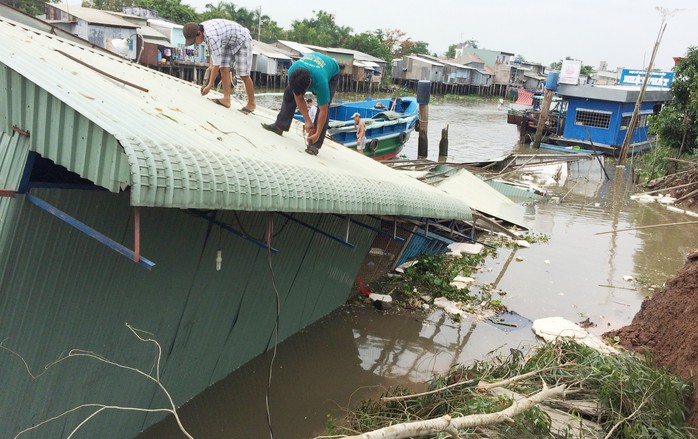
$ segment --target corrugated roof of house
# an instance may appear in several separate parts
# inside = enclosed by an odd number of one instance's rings
[[[276,47],[257,40],[253,40],[253,52],[262,54],[270,58],[276,59],[280,59],[291,60],[292,58],[283,53]]]
[[[0,19],[0,63],[7,67],[0,70],[3,82],[11,85],[3,97],[6,123],[30,131],[30,148],[41,155],[113,192],[130,187],[130,203],[135,206],[237,210],[399,215],[420,217],[470,219],[470,210],[466,204],[436,189],[398,173],[372,160],[327,139],[318,156],[306,155],[301,123],[294,123],[290,132],[279,136],[262,128],[260,124],[274,121],[277,113],[260,107],[250,116],[237,111],[243,105],[235,100],[232,110],[216,105],[200,95],[199,86],[105,53],[81,46],[6,19]]]
[[[88,8],[65,4],[51,4],[48,5],[80,19],[92,24],[97,24],[125,28],[136,28],[139,26],[122,18],[98,9]]]
[[[281,44],[285,46],[289,49],[296,52],[301,56],[305,55],[307,53],[316,51],[313,49],[311,49],[303,44],[292,41],[286,40],[276,40]]]

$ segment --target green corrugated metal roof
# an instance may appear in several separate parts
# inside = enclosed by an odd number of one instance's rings
[[[282,137],[262,129],[260,123],[273,121],[277,113],[258,107],[254,115],[246,116],[236,110],[242,105],[237,101],[230,111],[200,96],[198,86],[106,54],[76,45],[5,19],[0,19],[0,61],[7,67],[0,70],[8,121],[31,132],[31,149],[114,192],[129,185],[132,205],[186,208],[400,215],[439,218],[470,219],[470,210],[465,203],[327,140],[318,157],[307,156],[300,123]],[[70,58],[63,53],[93,67],[96,71]]]

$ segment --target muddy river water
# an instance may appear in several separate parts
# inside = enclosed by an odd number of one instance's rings
[[[660,285],[681,266],[687,251],[698,246],[698,228],[694,225],[643,229],[601,234],[613,230],[694,220],[656,204],[641,204],[628,198],[633,189],[628,174],[607,160],[610,181],[597,177],[565,181],[565,185],[549,188],[563,200],[559,203],[529,204],[524,211],[534,233],[547,235],[550,241],[515,250],[500,248],[496,257],[488,259],[476,281],[493,283],[505,293],[500,300],[521,317],[516,328],[465,319],[456,323],[438,310],[427,315],[409,312],[387,313],[365,306],[346,306],[278,345],[269,397],[271,428],[274,439],[311,438],[321,434],[328,416],[339,418],[363,399],[378,396],[391,386],[404,385],[416,391],[424,390],[426,381],[457,363],[466,363],[537,343],[528,323],[541,317],[560,316],[577,323],[587,319],[595,325],[588,330],[596,335],[629,323],[648,293],[641,285]],[[256,358],[224,380],[212,386],[181,409],[182,421],[196,438],[271,438],[265,400],[270,354]],[[533,152],[516,144],[517,134],[515,127],[506,123],[506,112],[497,109],[497,102],[432,102],[429,112],[429,158],[436,159],[441,129],[449,124],[449,161],[477,161],[501,156],[513,151]],[[173,422],[165,421],[140,434],[139,439],[180,438]],[[417,136],[413,135],[402,153],[409,158],[416,158]]]

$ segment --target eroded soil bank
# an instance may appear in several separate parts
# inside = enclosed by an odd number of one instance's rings
[[[619,337],[620,344],[627,349],[641,352],[647,350],[655,357],[657,365],[665,367],[685,380],[693,383],[694,391],[689,406],[689,423],[694,427],[698,427],[698,257],[698,250],[688,255],[685,265],[671,278],[667,281],[663,290],[655,293],[652,297],[644,301],[639,312],[635,316],[631,324],[618,330],[608,332],[604,336]]]

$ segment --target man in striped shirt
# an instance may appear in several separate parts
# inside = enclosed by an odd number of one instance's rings
[[[247,105],[240,110],[245,114],[252,113],[256,107],[253,82],[250,76],[252,57],[252,39],[248,29],[233,21],[222,19],[213,19],[198,23],[189,22],[184,25],[183,32],[185,39],[185,45],[201,44],[205,41],[209,50],[212,68],[208,83],[201,90],[201,95],[207,95],[220,71],[224,98],[212,100],[218,104],[230,109],[231,103],[231,67],[235,67],[236,72],[242,79],[247,95]]]

